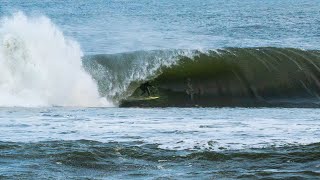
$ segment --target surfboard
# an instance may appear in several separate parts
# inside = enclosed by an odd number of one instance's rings
[[[132,97],[125,100],[128,101],[146,101],[158,99],[161,97],[155,96],[151,96],[149,97]]]

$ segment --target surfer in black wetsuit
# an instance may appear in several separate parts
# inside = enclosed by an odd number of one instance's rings
[[[141,84],[139,88],[143,91],[142,92],[141,96],[145,94],[145,93],[149,94],[147,95],[150,96],[150,92],[149,87],[153,87],[152,86],[149,82],[144,82],[146,83]]]
[[[187,81],[187,86],[186,93],[190,96],[190,100],[193,101],[194,99],[194,95],[195,93],[191,82],[191,78],[188,78]]]

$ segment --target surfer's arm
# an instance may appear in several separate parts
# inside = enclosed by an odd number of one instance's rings
[[[150,84],[148,84],[148,88],[149,87],[155,88],[156,87]]]

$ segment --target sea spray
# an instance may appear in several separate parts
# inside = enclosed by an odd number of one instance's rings
[[[82,67],[82,63],[81,58],[83,54],[77,42],[68,38],[52,23],[50,19],[44,16],[38,17],[29,17],[21,12],[17,12],[10,17],[5,17],[1,19],[0,34],[0,106],[50,106],[54,105],[61,106],[111,106],[106,99],[100,97],[96,83],[85,71]]]
[[[118,103],[121,100],[131,95],[139,86],[142,83],[153,79],[162,73],[162,69],[166,67],[170,67],[178,63],[181,57],[186,57],[193,58],[197,53],[193,50],[156,50],[152,51],[140,51],[112,54],[105,54],[89,56],[85,56],[83,61],[85,69],[88,71],[97,82],[99,86],[100,93],[104,95],[109,99],[112,99],[114,103]]]

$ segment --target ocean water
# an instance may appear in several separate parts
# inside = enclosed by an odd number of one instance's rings
[[[55,1],[51,0],[0,0],[0,179],[318,179],[320,175],[320,123],[319,119],[320,69],[320,3],[316,0],[249,0],[245,1],[191,0],[172,1],[168,0],[94,0],[90,1],[78,0]],[[138,86],[147,80],[155,86],[150,93],[161,98],[154,101],[131,101],[127,100],[140,94]]]
[[[133,0],[112,0],[108,1],[96,0],[89,2],[83,0],[75,1],[69,0],[61,2],[36,0],[30,1],[10,0],[3,0],[0,12],[2,16],[10,15],[14,12],[21,11],[32,16],[46,15],[67,35],[77,40],[81,45],[86,53],[95,54],[108,54],[139,50],[168,49],[206,49],[226,47],[258,47],[269,46],[319,49],[319,4],[317,0],[270,0],[266,1],[258,0],[250,0],[243,2],[232,0],[228,1],[208,0],[193,1],[189,0],[176,1],[168,0],[143,0],[139,1]]]
[[[2,179],[242,179],[317,179],[320,174],[320,151],[319,140],[320,132],[319,109],[238,108],[165,108],[161,109],[125,108],[58,108],[1,108],[0,121],[1,138],[0,147],[0,173]]]

